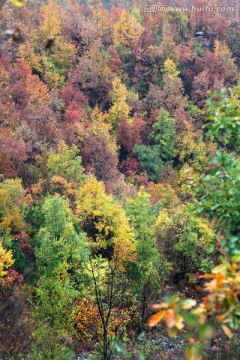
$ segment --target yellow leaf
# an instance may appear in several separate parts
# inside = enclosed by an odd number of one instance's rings
[[[23,6],[23,5],[22,1],[18,0],[12,0],[12,2],[15,6],[19,7]]]
[[[151,318],[149,320],[148,325],[151,327],[156,326],[164,317],[166,313],[166,310],[163,310],[151,316]]]
[[[203,323],[204,325],[207,319],[207,316],[205,315],[201,315],[199,318],[199,323],[203,325]]]
[[[183,317],[181,315],[177,315],[175,318],[175,325],[179,331],[180,330],[183,329],[184,325],[183,321]]]
[[[201,305],[191,312],[191,313],[196,315],[199,316],[205,313],[206,310],[205,309],[203,306],[203,304],[201,304]]]
[[[231,331],[226,325],[222,325],[222,328],[226,336],[230,338],[232,337],[232,332]]]

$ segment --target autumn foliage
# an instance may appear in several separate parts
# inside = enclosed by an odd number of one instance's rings
[[[219,330],[222,338],[226,335],[234,344],[239,322],[239,241],[240,237],[239,208],[239,137],[240,86],[239,81],[239,26],[233,12],[189,11],[170,11],[168,1],[162,1],[165,11],[154,11],[159,4],[140,1],[113,0],[65,1],[55,0],[37,1],[0,1],[0,225],[0,358],[19,358],[68,360],[75,359],[79,348],[87,350],[95,359],[112,360],[119,356],[127,358],[155,359],[155,348],[135,339],[142,333],[148,341],[161,337],[165,328],[154,327],[164,318],[169,337],[183,330],[188,344],[186,356],[192,360],[211,355],[211,340]],[[193,0],[194,7],[210,5],[204,0]],[[177,0],[173,6],[189,6],[186,0]],[[164,350],[163,359],[170,355]]]

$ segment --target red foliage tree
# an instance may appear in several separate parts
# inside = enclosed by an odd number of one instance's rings
[[[71,123],[70,124],[79,122],[81,120],[85,121],[84,120],[88,118],[88,113],[87,115],[86,107],[88,104],[88,100],[86,96],[84,95],[82,91],[76,89],[73,85],[69,83],[60,93],[60,97],[64,102],[66,107],[65,108],[64,119],[67,123]]]
[[[136,156],[130,156],[132,157],[127,157],[121,164],[119,168],[126,176],[134,176],[139,170],[139,164]]]
[[[64,102],[67,107],[73,101],[77,103],[78,105],[83,107],[88,105],[88,101],[87,97],[83,94],[83,92],[76,88],[71,84],[69,83],[67,86],[62,89],[59,95],[60,95],[60,97]]]
[[[119,144],[123,147],[123,151],[129,153],[131,153],[133,147],[141,142],[141,134],[142,130],[145,125],[145,123],[141,118],[137,117],[135,117],[132,124],[130,125],[124,118],[120,124],[117,135],[117,139]]]
[[[210,94],[210,81],[209,74],[207,70],[203,70],[203,71],[194,77],[192,94],[192,98],[195,103],[196,104],[201,108],[203,108],[205,104],[205,100],[207,99]]]
[[[88,172],[94,174],[98,180],[104,180],[102,181],[113,180],[116,176],[118,171],[117,170],[118,159],[117,155],[109,151],[107,141],[105,137],[96,135],[90,135],[84,142],[81,152],[83,165]]]
[[[13,135],[10,128],[1,128],[0,135],[0,173],[7,177],[12,177],[17,175],[18,171],[21,167],[21,165],[27,157],[26,151],[27,147],[26,145],[19,135]]]
[[[122,69],[123,64],[121,60],[117,51],[113,45],[111,45],[108,50],[109,53],[111,58],[109,65],[110,68],[112,72],[117,73]]]

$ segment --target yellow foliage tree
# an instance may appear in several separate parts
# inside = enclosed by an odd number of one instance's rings
[[[64,84],[64,76],[59,74],[54,68],[53,64],[46,59],[44,60],[45,66],[44,79],[50,90],[51,89],[58,88],[62,88]]]
[[[74,45],[71,44],[66,42],[62,37],[56,37],[55,42],[54,50],[52,56],[53,61],[54,59],[54,64],[56,64],[59,68],[63,68],[68,67],[71,65],[71,59],[76,50],[74,46]]]
[[[24,229],[24,218],[22,210],[25,204],[26,199],[24,190],[19,179],[9,179],[0,184],[0,226],[7,234],[19,232]]]
[[[93,253],[101,253],[103,257],[104,257],[111,261],[120,268],[123,269],[126,263],[135,259],[135,247],[133,243],[133,234],[126,215],[121,205],[113,200],[113,198],[105,193],[104,183],[98,181],[94,178],[90,178],[80,189],[77,195],[76,207],[76,211],[81,227],[87,232],[90,246]]]
[[[113,36],[113,40],[115,45],[119,45],[119,44],[127,47],[131,47],[136,40],[140,37],[143,32],[143,27],[135,20],[133,18],[126,10],[122,10],[121,16],[119,20],[116,24],[114,28]]]
[[[115,202],[112,197],[105,193],[104,184],[98,181],[94,178],[90,178],[80,189],[77,195],[76,208],[76,214],[79,221],[79,226],[86,232],[90,251],[89,264],[87,264],[87,268],[92,279],[92,283],[87,290],[88,296],[95,304],[89,302],[89,312],[87,313],[94,322],[95,328],[95,335],[99,336],[98,341],[102,346],[102,359],[110,359],[112,337],[112,329],[116,330],[119,324],[114,323],[114,328],[112,321],[118,316],[120,325],[124,323],[127,313],[122,307],[123,299],[126,299],[126,289],[129,284],[129,280],[125,281],[121,275],[126,269],[127,264],[131,262],[136,262],[136,257],[133,233],[124,210],[119,203]],[[84,313],[80,311],[75,320],[81,335],[83,335],[85,326],[89,324]],[[97,309],[98,315],[94,310]]]
[[[182,132],[180,137],[178,137],[177,146],[179,150],[179,158],[182,162],[187,159],[190,155],[194,153],[194,150],[196,146],[196,142],[195,144],[193,133],[189,130]]]
[[[118,150],[115,135],[114,137],[111,133],[112,128],[111,124],[107,123],[108,118],[108,114],[104,114],[100,111],[98,107],[95,107],[92,112],[91,117],[92,121],[91,125],[87,130],[87,134],[105,137],[107,140],[107,150],[113,154],[116,154],[117,150]]]
[[[95,22],[96,26],[97,29],[100,35],[102,36],[111,30],[112,26],[111,20],[109,16],[108,10],[106,8],[105,9],[101,0],[91,0],[90,5],[91,3],[90,8],[92,12],[93,16],[93,21]]]
[[[161,56],[164,61],[168,59],[168,58],[173,60],[176,63],[178,63],[178,59],[177,48],[174,39],[174,35],[173,35],[171,30],[167,27],[165,28],[163,28],[163,32],[162,39],[160,46],[160,48]]]
[[[6,270],[14,263],[14,260],[12,258],[12,252],[10,251],[6,251],[2,246],[2,242],[0,242],[0,278],[4,276],[7,272]]]
[[[41,36],[45,39],[49,38],[53,38],[61,33],[61,27],[63,20],[63,15],[60,6],[58,5],[56,0],[50,0],[46,3],[42,3],[40,11],[41,15],[41,21],[40,32]]]
[[[54,40],[53,47],[52,45],[50,53],[53,61],[59,68],[63,68],[69,66],[71,62],[71,57],[76,51],[75,47],[64,39],[61,34],[61,28],[64,18],[62,10],[55,0],[49,0],[48,4],[43,4],[41,7],[41,15],[40,36],[41,40],[46,41],[50,39]]]
[[[20,46],[19,55],[24,58],[26,62],[30,64],[32,68],[42,74],[49,88],[60,88],[63,86],[65,78],[64,78],[66,70],[72,64],[72,58],[76,51],[75,46],[63,38],[61,31],[61,27],[64,20],[63,12],[56,0],[50,0],[46,3],[42,4],[40,8],[39,27],[37,31],[32,31],[28,39]]]
[[[127,118],[129,115],[131,108],[127,101],[129,97],[129,94],[125,86],[117,76],[113,81],[112,86],[113,86],[112,93],[112,102],[113,104],[109,111],[108,115],[108,119],[110,123],[114,126],[116,126],[121,118]]]
[[[40,55],[35,53],[34,47],[30,40],[28,39],[26,39],[24,43],[19,46],[19,53],[20,57],[24,58],[25,62],[29,64],[32,68],[33,69],[38,72],[42,72],[43,70],[43,68],[41,62],[42,59]]]
[[[76,197],[76,213],[79,223],[79,227],[83,229],[87,235],[90,252],[89,263],[87,267],[92,278],[92,285],[87,289],[88,297],[95,303],[89,302],[84,306],[89,306],[89,311],[87,314],[95,322],[95,326],[91,327],[102,346],[102,355],[103,359],[109,359],[109,353],[111,350],[111,343],[113,339],[112,332],[112,328],[116,329],[124,320],[127,313],[121,308],[123,297],[130,280],[125,281],[122,276],[123,273],[130,262],[136,262],[136,257],[133,233],[124,210],[113,198],[105,193],[104,183],[98,181],[94,178],[89,178],[87,181],[79,190]],[[89,325],[89,321],[86,322],[86,313],[79,311],[75,321],[81,337],[84,335],[84,328]],[[116,322],[117,316],[118,311],[119,321]]]
[[[169,263],[175,267],[178,266],[178,270],[187,273],[199,270],[205,272],[210,270],[213,265],[211,261],[206,260],[206,256],[210,251],[211,245],[213,241],[214,237],[213,231],[210,223],[203,219],[189,214],[189,205],[180,205],[176,207],[162,210],[156,222],[156,232],[158,244],[161,252]]]
[[[163,71],[169,78],[173,79],[177,77],[180,73],[181,72],[177,70],[177,67],[173,60],[172,60],[168,58],[169,59],[166,59],[164,63],[164,67]]]
[[[159,202],[165,207],[174,207],[180,203],[180,200],[176,192],[171,186],[170,184],[156,184],[152,182],[149,182],[147,190],[148,192],[151,196],[151,203],[155,204],[155,203]]]
[[[226,43],[225,43],[221,41],[216,39],[214,43],[215,53],[217,56],[221,55],[225,55],[229,60],[231,59],[233,61],[231,52],[230,51]]]

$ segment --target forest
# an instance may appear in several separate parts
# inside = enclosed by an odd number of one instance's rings
[[[158,3],[152,0],[0,0],[0,360],[221,360],[240,359],[240,44],[239,2],[234,0],[163,0]]]

